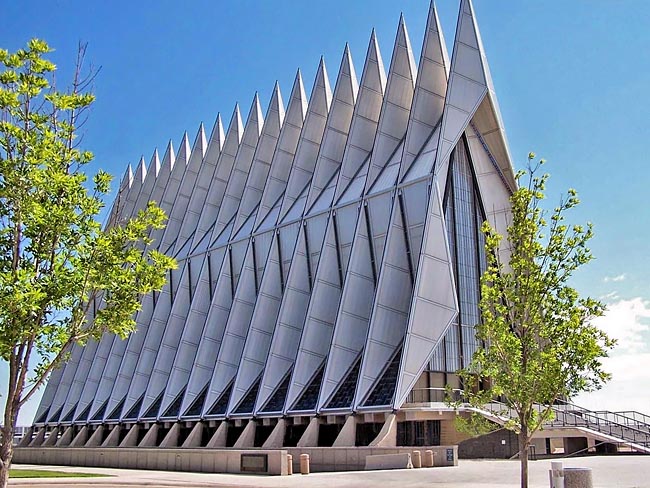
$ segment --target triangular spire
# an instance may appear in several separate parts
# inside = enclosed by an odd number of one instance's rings
[[[344,145],[328,143],[328,138],[334,138],[339,135],[347,136],[358,91],[358,83],[348,44],[346,43],[334,92],[332,105],[328,116],[326,128],[321,145],[319,155],[307,201],[306,209],[311,207],[338,169],[343,156]],[[341,155],[329,154],[340,148]]]
[[[415,85],[416,67],[404,17],[400,16],[397,33],[394,45],[381,114],[370,163],[369,173],[366,182],[366,190],[369,189],[391,158],[393,153],[406,133]]]
[[[144,159],[144,156],[141,156],[141,158],[137,167],[135,177],[137,181],[141,184],[143,184],[145,180],[147,174],[146,163]]]
[[[310,98],[308,110],[318,111],[319,113],[324,110],[326,114],[329,110],[333,96],[325,63],[324,57],[321,56]]]
[[[254,229],[260,224],[275,205],[279,198],[286,189],[289,176],[294,160],[301,131],[307,110],[307,100],[300,70],[298,70],[295,78],[285,119],[278,139],[269,174],[269,179],[264,189],[260,205],[260,209],[257,214]]]
[[[258,138],[261,134],[264,123],[264,118],[259,97],[259,95],[256,91],[254,98],[250,111],[246,127],[250,124],[255,129],[255,133]]]
[[[302,125],[307,112],[308,103],[308,99],[306,95],[300,69],[298,69],[294,80],[290,97],[290,101],[287,110],[287,122],[296,125]]]
[[[243,135],[244,129],[240,108],[238,103],[236,103],[230,121],[226,138],[226,143],[230,134],[233,134],[233,136],[236,136],[236,141],[238,145],[240,143]]]
[[[453,52],[451,69],[436,163],[435,172],[443,185],[445,180],[451,152],[477,112],[482,112],[481,120],[486,125],[478,130],[483,134],[509,185],[515,188],[514,174],[491,77],[471,0],[462,0],[460,8]]]
[[[148,172],[154,171],[155,178],[156,177],[157,177],[159,173],[161,168],[161,164],[158,151],[156,147],[153,152],[149,165],[148,170]]]
[[[267,113],[267,117],[265,119],[265,123],[269,123],[276,124],[279,131],[284,121],[285,113],[284,105],[278,81],[276,81]],[[270,117],[273,117],[273,120],[269,120]]]
[[[130,163],[129,163],[121,180],[118,191],[118,195],[124,195],[124,192],[132,185],[133,179],[133,173],[132,168]]]
[[[191,148],[187,132],[185,131],[182,138],[176,158],[176,162],[177,161],[181,162],[186,165],[189,161],[189,159],[191,152]]]
[[[203,122],[201,122],[195,138],[194,143],[192,147],[192,154],[196,152],[198,156],[199,153],[202,159],[203,157],[208,145],[205,133],[205,130]]]
[[[430,6],[421,54],[415,90],[400,172],[400,180],[406,174],[412,163],[441,119],[444,107],[449,66],[449,61],[445,42],[438,18],[437,10],[432,0]]]
[[[172,170],[175,164],[176,158],[172,140],[170,139],[167,145],[164,156],[163,156],[161,165],[161,170],[165,171],[169,174]]]
[[[354,110],[351,126],[335,194],[335,202],[347,188],[350,181],[355,177],[373,149],[374,140],[381,111],[386,84],[386,76],[383,61],[374,28],[371,35],[361,79],[361,83],[357,100]],[[361,177],[367,176],[367,163],[366,168]],[[363,190],[363,181],[360,188]]]
[[[271,163],[280,132],[283,124],[285,112],[279,83],[276,81],[267,112],[259,142],[258,142],[240,205],[234,227],[236,233],[246,221],[247,221],[259,203],[268,177]]]
[[[280,220],[287,214],[308,184],[313,174],[331,102],[332,94],[324,60],[321,56],[307,110],[307,112],[298,144],[280,213]]]
[[[210,161],[217,161],[223,147],[225,138],[224,130],[220,113],[218,113],[206,148],[204,157]]]

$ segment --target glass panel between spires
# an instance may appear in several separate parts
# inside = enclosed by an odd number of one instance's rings
[[[401,161],[404,144],[404,139],[402,141],[392,155],[390,159],[377,178],[370,189],[367,194],[370,195],[389,188],[396,185]]]
[[[215,238],[209,248],[221,247],[225,245],[229,242],[232,231],[234,226],[235,216],[233,216],[225,227],[216,239]]]
[[[369,166],[372,152],[370,153],[353,178],[349,183],[347,187],[336,203],[339,205],[362,198]]]
[[[260,225],[257,227],[256,232],[260,232],[265,230],[269,230],[275,227],[277,223],[282,202],[285,192],[282,193],[275,203],[271,209],[264,218]]]
[[[295,200],[283,219],[282,218],[282,223],[284,223],[299,219],[302,217],[305,207],[308,194],[308,190],[310,186],[309,182],[303,189],[300,194],[298,198]]]
[[[426,143],[422,151],[412,163],[411,166],[403,178],[402,182],[409,182],[425,176],[432,172],[438,143],[438,134],[437,136],[438,129],[436,129]]]
[[[201,239],[192,250],[192,254],[201,254],[205,252],[208,248],[210,241],[210,237],[214,228],[216,221],[215,220],[210,227]]]
[[[250,236],[252,232],[257,213],[259,209],[259,203],[248,217],[244,223],[240,228],[236,234],[233,240],[238,240],[243,239]]]
[[[340,167],[334,172],[328,183],[312,206],[307,215],[312,215],[326,210],[332,206],[334,196]]]

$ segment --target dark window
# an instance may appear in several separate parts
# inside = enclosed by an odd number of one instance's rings
[[[143,417],[144,418],[157,418],[159,413],[160,408],[162,403],[164,391],[160,393],[156,399],[151,405]]]
[[[208,413],[208,415],[221,415],[225,414],[228,404],[232,390],[234,381],[231,382],[218,400],[217,400]]]
[[[310,411],[315,409],[317,403],[323,377],[324,368],[324,364],[323,364],[313,378],[301,396],[295,404],[292,410],[297,411]]]
[[[49,413],[50,408],[48,407],[44,412],[38,419],[35,423],[44,423],[46,420]]]
[[[96,412],[92,418],[93,421],[102,421],[105,414],[105,413],[108,403],[109,400],[106,400],[103,404]]]
[[[283,409],[285,401],[286,396],[288,391],[291,374],[291,370],[289,370],[285,376],[282,382],[273,394],[267,403],[262,410],[262,412],[279,412]]]
[[[144,399],[144,392],[142,395],[129,411],[126,416],[125,419],[137,419]]]
[[[178,417],[182,403],[185,391],[184,387],[179,393],[174,400],[167,409],[163,415],[163,417]]]
[[[76,410],[78,403],[73,407],[73,408],[69,410],[62,420],[62,422],[72,422],[75,410]]]
[[[192,417],[196,416],[200,416],[206,399],[209,383],[205,385],[205,386],[185,413],[185,416]]]
[[[401,355],[401,346],[387,367],[368,398],[364,403],[364,406],[380,406],[389,405],[392,403],[398,375]]]
[[[355,446],[368,446],[377,436],[381,430],[384,424],[382,423],[360,423],[356,425],[356,433]]]
[[[414,421],[398,422],[397,427],[397,446],[435,446],[440,445],[440,430],[441,422],[438,420],[428,420],[424,421]]]
[[[62,410],[63,406],[61,406],[49,420],[49,422],[54,423],[58,422],[62,413]]]
[[[238,414],[252,413],[255,403],[261,380],[261,374],[260,376],[246,394],[243,399],[237,407],[234,412]]]
[[[119,420],[121,415],[124,404],[126,399],[126,394],[125,396],[118,404],[109,415],[106,420]]]
[[[75,420],[78,421],[87,421],[89,416],[91,407],[92,407],[92,403],[91,403],[86,406],[86,407],[81,414],[79,414]]]
[[[361,357],[359,357],[338,389],[327,406],[327,408],[350,408],[355,392],[361,361]]]

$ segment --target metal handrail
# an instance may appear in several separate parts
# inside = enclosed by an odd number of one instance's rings
[[[646,447],[650,447],[650,417],[638,412],[629,411],[621,412],[599,411],[592,411],[567,401],[560,401],[551,406],[556,418],[547,422],[547,425],[555,427],[579,427],[592,429],[598,432]],[[434,387],[412,389],[406,403],[444,402],[449,400],[449,389]],[[482,410],[502,419],[516,417],[515,412],[504,403],[496,399],[488,404],[482,406]],[[451,401],[463,402],[463,390],[453,388]],[[540,405],[535,406],[540,412],[548,407]],[[422,399],[417,399],[418,394],[422,395]]]

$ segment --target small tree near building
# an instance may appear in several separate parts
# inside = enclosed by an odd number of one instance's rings
[[[125,337],[136,327],[132,316],[139,308],[141,295],[163,288],[166,272],[175,265],[174,259],[147,248],[150,230],[164,227],[165,213],[152,202],[131,220],[117,219],[104,230],[97,219],[109,189],[111,176],[100,170],[89,183],[83,170],[94,156],[78,147],[77,132],[94,97],[87,89],[93,76],[82,76],[84,46],[80,47],[76,71],[71,88],[63,93],[52,86],[55,65],[43,57],[51,50],[45,42],[35,39],[13,54],[0,49],[0,232],[0,358],[8,363],[9,370],[4,397],[5,408],[0,435],[0,487],[6,487],[13,451],[13,433],[19,411],[45,381],[52,370],[66,361],[71,346],[99,339],[105,331]]]
[[[481,279],[481,323],[476,326],[477,337],[484,346],[475,353],[469,366],[461,372],[466,402],[480,410],[497,397],[505,404],[503,415],[512,418],[504,426],[518,434],[522,488],[528,487],[528,453],[533,434],[542,428],[543,423],[553,418],[553,405],[559,400],[571,398],[578,393],[600,388],[610,377],[603,369],[602,362],[615,342],[590,322],[603,314],[605,306],[597,300],[582,297],[569,283],[571,276],[579,268],[593,259],[587,244],[593,234],[592,225],[567,225],[564,215],[579,204],[576,190],[569,190],[552,212],[547,212],[541,207],[549,174],[537,175],[544,162],[530,153],[527,168],[517,174],[520,186],[511,197],[512,217],[506,236],[501,236],[486,222],[483,227],[486,238],[487,269]],[[458,423],[468,431],[485,428],[485,418],[477,413]]]

